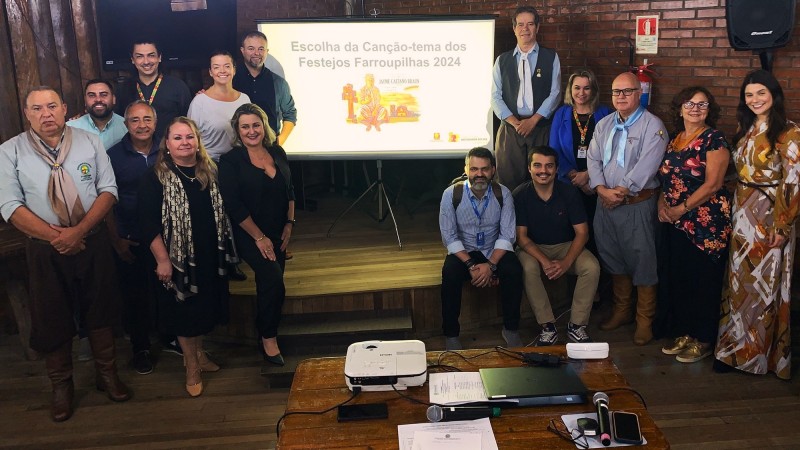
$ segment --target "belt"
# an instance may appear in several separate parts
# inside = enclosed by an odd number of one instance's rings
[[[645,201],[654,196],[658,192],[658,188],[653,188],[649,189],[644,189],[634,196],[630,196],[626,197],[622,204],[625,205],[631,205]]]
[[[101,227],[106,225],[104,223],[100,223],[88,231],[84,236],[84,238],[87,237],[91,236],[98,233],[101,229]],[[50,245],[50,241],[45,240],[29,236],[30,241],[46,244]]]

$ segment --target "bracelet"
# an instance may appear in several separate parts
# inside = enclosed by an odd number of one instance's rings
[[[475,264],[474,260],[471,258],[465,261],[464,262],[468,269],[471,269]]]
[[[685,207],[685,212],[687,212],[692,208],[689,208],[687,203],[688,201],[688,199],[683,202],[684,209]]]
[[[264,234],[262,234],[262,236],[254,240],[257,242],[261,241],[266,238],[266,235]]]
[[[296,219],[287,219],[286,222],[288,224],[292,224],[293,226],[296,225]]]

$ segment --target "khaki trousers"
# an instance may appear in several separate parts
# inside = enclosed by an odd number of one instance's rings
[[[570,322],[577,325],[584,325],[588,324],[590,314],[600,275],[600,266],[595,256],[585,248],[579,255],[566,273],[577,275],[577,280],[572,301]],[[517,254],[524,271],[524,288],[528,299],[539,324],[554,323],[555,319],[551,303],[541,278],[542,271],[540,263],[532,256],[518,247]],[[550,259],[562,259],[566,256],[572,241],[553,245],[536,245]]]

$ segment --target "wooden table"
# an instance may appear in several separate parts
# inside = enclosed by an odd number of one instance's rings
[[[389,419],[338,423],[336,410],[320,415],[292,415],[285,418],[281,426],[278,449],[389,449],[398,447],[397,425],[427,422],[425,406],[401,397],[393,391],[383,392],[361,392],[351,404],[387,402],[389,413]],[[560,419],[561,415],[595,411],[591,402],[587,404],[503,409],[501,417],[491,419],[495,437],[500,449],[562,448],[575,449],[575,445],[561,439],[547,430],[549,419]],[[345,357],[308,359],[298,365],[288,398],[287,411],[321,411],[346,400],[352,395],[344,381]],[[603,391],[609,395],[611,409],[635,412],[639,415],[643,435],[648,442],[647,448],[667,449],[669,445],[663,434],[656,426],[637,396],[629,391],[613,389],[631,388],[609,357],[605,360],[579,361],[571,363],[590,392]],[[521,365],[521,361],[495,351],[468,361],[452,354],[445,354],[440,363],[457,367],[465,371],[476,371],[482,367],[512,367]],[[423,386],[409,388],[404,394],[427,403],[429,388],[427,383]],[[566,355],[565,346],[555,346],[536,350]],[[441,352],[427,352],[428,365],[435,364]],[[467,350],[459,353],[468,357],[486,352],[486,350]]]

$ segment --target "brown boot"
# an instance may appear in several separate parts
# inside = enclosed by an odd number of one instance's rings
[[[637,294],[638,298],[636,312],[636,328],[634,336],[634,343],[637,345],[645,345],[653,339],[652,326],[652,322],[655,315],[656,307],[657,285],[649,286],[637,286]]]
[[[54,351],[45,355],[45,361],[47,373],[52,385],[52,393],[51,416],[52,420],[56,422],[61,422],[65,421],[71,417],[73,412],[72,408],[74,393],[74,388],[72,376],[73,372],[72,353],[72,339]]]
[[[600,325],[600,330],[610,331],[618,328],[633,321],[632,299],[631,296],[633,287],[631,277],[627,275],[612,275],[613,305],[613,311],[611,317]]]
[[[103,328],[89,331],[89,338],[95,362],[96,374],[96,386],[99,391],[106,393],[109,399],[116,402],[123,402],[129,400],[131,396],[127,386],[122,383],[117,374],[115,359],[115,351],[113,333],[111,328]]]

